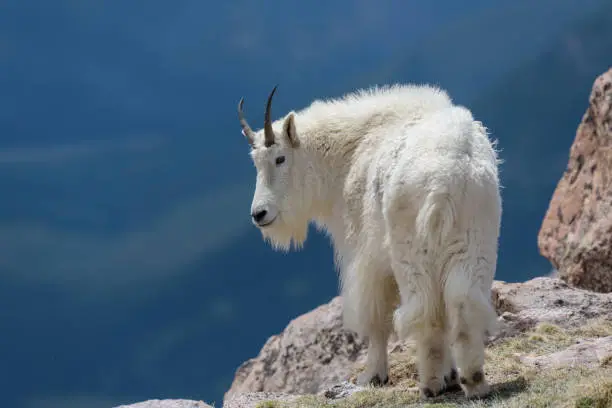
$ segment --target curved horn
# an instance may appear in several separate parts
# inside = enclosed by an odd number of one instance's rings
[[[271,104],[273,96],[278,86],[275,86],[271,92],[268,98],[265,114],[264,123],[265,146],[268,147],[275,143],[274,142],[275,137],[270,117]]]
[[[250,127],[244,116],[242,109],[244,101],[244,98],[241,98],[239,103],[238,106],[238,114],[242,130],[243,135],[248,139],[249,144],[253,145],[254,141],[254,133],[252,129]]]

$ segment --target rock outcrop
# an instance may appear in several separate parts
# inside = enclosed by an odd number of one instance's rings
[[[612,292],[612,286],[612,68],[595,80],[590,97],[589,106],[580,123],[571,151],[568,165],[553,195],[538,236],[538,245],[541,254],[550,260],[559,273],[560,277],[571,285],[599,292]]]
[[[359,389],[347,381],[358,365],[364,362],[366,346],[362,340],[342,329],[342,314],[340,298],[336,297],[330,302],[292,321],[283,333],[273,336],[266,342],[258,356],[244,363],[237,371],[235,380],[225,397],[224,407],[248,407],[253,405],[238,402],[244,400],[280,399],[286,401],[287,395],[306,394],[328,395],[332,398],[342,397]],[[558,278],[541,277],[522,283],[494,282],[492,300],[499,316],[500,327],[498,333],[489,339],[490,344],[515,336],[535,327],[538,323],[550,323],[565,328],[579,327],[594,319],[612,320],[612,294],[604,294],[572,287]],[[592,347],[606,347],[610,344],[603,341],[590,348],[588,341],[578,350],[584,355],[599,355]],[[391,355],[404,352],[408,346],[401,342],[392,342],[389,347]]]

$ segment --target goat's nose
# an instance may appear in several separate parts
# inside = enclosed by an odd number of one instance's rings
[[[262,210],[258,210],[252,213],[252,218],[253,218],[255,222],[259,223],[262,219],[263,220],[267,213],[268,212],[264,209]]]

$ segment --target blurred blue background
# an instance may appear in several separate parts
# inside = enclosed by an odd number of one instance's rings
[[[330,244],[325,236],[312,232],[302,253],[273,253],[250,223],[249,212],[255,173],[236,116],[236,103],[244,95],[246,113],[253,126],[261,127],[265,98],[274,84],[279,84],[273,115],[302,107],[316,97],[336,96],[359,87],[396,82],[431,82],[447,89],[457,103],[468,105],[500,141],[504,208],[498,279],[519,281],[550,273],[550,264],[537,253],[536,237],[551,195],[566,166],[569,149],[586,106],[593,80],[612,64],[612,3],[608,0],[528,0],[334,1],[329,3],[177,0],[173,1],[1,0],[0,5],[0,385],[4,408],[106,407],[152,398],[194,398],[219,405],[238,365],[256,354],[269,336],[282,330],[289,320],[338,294]]]

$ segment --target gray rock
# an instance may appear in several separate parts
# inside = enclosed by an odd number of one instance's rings
[[[128,405],[122,405],[114,408],[212,408],[211,406],[201,401],[188,400],[184,399],[165,399],[161,400],[157,399],[152,399],[145,401],[136,403]]]
[[[599,366],[612,357],[612,336],[602,338],[582,340],[580,343],[573,345],[564,350],[546,355],[542,356],[523,356],[519,358],[523,363],[528,364],[541,369],[555,368],[571,366],[577,366],[590,367]]]
[[[355,393],[361,391],[365,389],[365,387],[354,384],[348,381],[343,382],[335,385],[319,393],[319,395],[323,396],[328,399],[336,399],[345,398]]]

